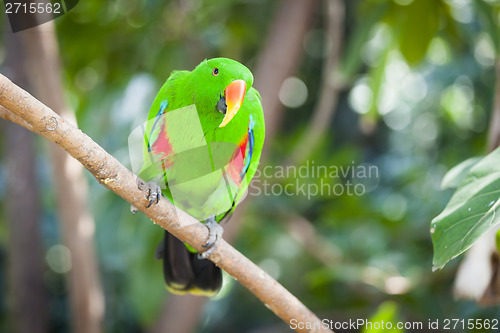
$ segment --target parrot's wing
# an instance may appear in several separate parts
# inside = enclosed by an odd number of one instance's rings
[[[146,132],[146,135],[145,140],[148,150],[148,152],[151,152],[151,142],[154,142],[158,137],[159,131],[160,133],[160,127],[162,126],[158,126],[158,124],[168,106],[168,102],[165,98],[165,100],[161,102],[158,112],[153,120],[148,120],[148,126],[145,127],[150,130]]]
[[[258,165],[262,148],[262,142],[256,142],[255,127],[255,120],[251,113],[246,134],[242,138],[229,163],[225,169],[226,175],[227,187],[230,194],[232,204],[230,209],[225,214],[218,216],[217,220],[219,221],[231,214],[235,208],[246,196],[249,184],[254,175]]]
[[[153,180],[159,183],[160,179],[156,179],[164,173],[163,168],[164,168],[158,155],[152,152],[152,147],[154,144],[161,145],[161,149],[165,151],[168,149],[168,140],[161,140],[161,132],[163,128],[164,115],[168,105],[168,101],[165,99],[161,104],[155,117],[148,120],[144,126],[144,140],[143,159],[142,166],[138,174],[139,177],[146,181],[151,181]]]
[[[241,177],[246,179],[242,183],[242,189],[236,198],[235,205],[242,201],[246,195],[249,184],[253,178],[258,167],[262,151],[264,140],[265,126],[260,94],[257,90],[252,87],[248,92],[247,96],[246,107],[250,112],[247,137],[246,138],[247,144],[244,151],[244,166],[242,170]]]

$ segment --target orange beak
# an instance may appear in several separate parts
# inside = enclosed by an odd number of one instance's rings
[[[222,122],[219,126],[220,128],[226,126],[232,119],[236,114],[241,106],[242,103],[245,96],[246,90],[246,85],[245,81],[240,79],[241,80],[236,80],[232,82],[226,87],[225,92],[225,97],[227,109],[225,116]]]

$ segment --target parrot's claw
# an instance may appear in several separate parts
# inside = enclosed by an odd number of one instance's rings
[[[161,188],[158,184],[154,182],[150,182],[146,183],[141,179],[139,178],[137,182],[138,188],[141,190],[147,191],[147,195],[146,198],[149,202],[146,208],[148,208],[154,203],[158,203],[162,194],[162,192]]]
[[[213,216],[205,221],[205,225],[208,229],[209,233],[206,243],[201,246],[207,249],[197,256],[201,259],[207,259],[211,255],[215,248],[217,244],[218,239],[222,237],[223,231],[223,227],[218,224]]]
[[[138,209],[133,205],[130,206],[131,213],[135,215],[137,213]]]

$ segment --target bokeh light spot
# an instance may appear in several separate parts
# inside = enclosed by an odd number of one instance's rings
[[[64,274],[70,271],[72,266],[70,250],[65,246],[61,244],[58,244],[53,246],[47,251],[46,256],[46,261],[48,265],[53,271],[57,273]]]
[[[350,105],[355,112],[362,114],[366,114],[370,109],[373,102],[373,94],[371,89],[368,84],[368,79],[362,78],[356,82],[353,88],[350,92],[348,99]]]
[[[299,107],[303,105],[307,99],[308,93],[307,87],[303,81],[295,77],[290,77],[285,79],[281,86],[279,93],[279,97],[281,102],[286,106],[291,108],[295,108]]]

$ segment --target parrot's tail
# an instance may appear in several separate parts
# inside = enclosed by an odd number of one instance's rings
[[[205,259],[199,259],[198,254],[189,250],[185,244],[169,233],[166,232],[163,244],[163,249],[160,249],[159,256],[163,258],[163,270],[167,289],[171,292],[177,294],[184,294],[188,293],[197,295],[210,296],[216,295],[222,286],[222,270],[209,260]]]

